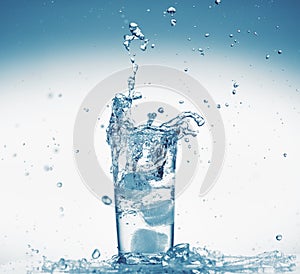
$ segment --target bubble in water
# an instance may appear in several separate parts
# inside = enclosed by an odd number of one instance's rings
[[[159,107],[158,110],[159,113],[164,113],[164,108],[163,107]]]
[[[265,58],[268,60],[270,57],[270,55],[268,54],[266,54]]]
[[[97,249],[95,249],[92,254],[92,258],[94,259],[98,259],[101,255],[100,251]]]
[[[221,0],[215,0],[215,4],[219,5],[221,2]]]
[[[103,195],[101,199],[102,201],[105,205],[110,205],[112,203],[112,199],[109,197],[105,195],[104,197]]]
[[[282,54],[282,50],[280,48],[278,51],[278,54]]]
[[[171,26],[176,26],[177,20],[175,19],[171,19],[170,22]]]
[[[61,188],[63,184],[61,183],[63,182],[59,182],[56,184],[58,188]]]
[[[168,13],[172,16],[176,13],[176,9],[174,7],[170,6],[167,10],[167,14]]]
[[[211,35],[209,33],[205,33],[205,37],[209,37]]]
[[[280,234],[276,235],[276,239],[277,241],[281,241],[282,240],[282,236],[283,235]]]

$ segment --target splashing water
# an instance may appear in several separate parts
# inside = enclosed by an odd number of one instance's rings
[[[144,194],[152,190],[151,181],[159,181],[163,176],[163,171],[175,171],[175,161],[165,169],[161,169],[161,160],[165,159],[167,151],[172,150],[176,160],[176,149],[177,141],[188,136],[196,136],[196,132],[190,128],[189,119],[193,121],[199,126],[204,125],[204,120],[199,114],[188,111],[180,114],[176,117],[158,126],[153,125],[157,115],[155,112],[148,114],[148,121],[142,125],[136,127],[130,115],[134,100],[140,99],[141,95],[135,92],[135,78],[138,67],[130,52],[130,43],[134,40],[142,40],[141,50],[146,50],[148,41],[136,23],[130,23],[129,27],[131,35],[124,35],[124,45],[130,56],[133,70],[133,75],[128,78],[128,95],[118,93],[113,100],[112,111],[107,133],[107,141],[111,148],[112,164],[112,171],[115,185],[124,187],[128,192],[122,192],[127,196],[131,210],[136,214],[137,205],[133,202],[142,198],[135,190],[143,190]],[[295,269],[295,256],[285,255],[278,251],[265,252],[254,256],[230,256],[214,251],[199,247],[190,248],[189,244],[185,243],[173,246],[167,250],[154,254],[140,253],[140,248],[146,248],[137,241],[133,247],[138,253],[128,253],[115,255],[109,260],[100,260],[100,251],[95,248],[90,261],[84,258],[79,260],[70,260],[62,258],[57,262],[53,262],[44,257],[43,264],[27,272],[28,274],[41,273],[79,273],[83,274],[94,273],[203,273],[207,274],[218,273],[246,273],[269,272],[289,272]],[[174,211],[174,201],[170,199],[156,202],[139,208],[144,222],[150,227],[165,225],[172,222]],[[166,241],[165,234],[153,232],[149,230],[139,229],[134,234],[134,238],[146,237],[150,240],[159,236],[160,243]],[[141,166],[149,170],[149,163],[155,162],[155,173],[150,167],[150,172],[146,171],[137,164],[145,151],[150,161]],[[150,150],[146,150],[140,144],[150,142],[154,143]],[[111,199],[105,195],[101,200],[106,204],[111,204]],[[130,148],[130,153],[124,154],[124,148]],[[127,169],[122,170],[122,164],[125,160]],[[150,249],[158,243],[154,241],[150,245]],[[157,112],[163,113],[164,109],[160,107]],[[281,236],[277,235],[276,239],[281,241]],[[158,155],[165,155],[159,159]],[[125,173],[129,169],[132,173]],[[162,144],[167,145],[162,148]]]
[[[183,243],[170,248],[167,252],[155,256],[136,254],[128,254],[125,256],[114,256],[108,260],[97,261],[93,260],[89,261],[85,258],[78,260],[69,260],[61,258],[58,262],[54,262],[50,261],[45,258],[42,266],[28,272],[28,274],[41,273],[79,273],[83,274],[92,273],[202,273],[206,274],[231,273],[251,273],[266,272],[270,273],[279,272],[292,272],[295,268],[295,256],[285,255],[278,251],[265,252],[254,256],[235,256],[225,255],[216,251],[211,251],[206,248],[196,247],[190,248],[189,244]]]

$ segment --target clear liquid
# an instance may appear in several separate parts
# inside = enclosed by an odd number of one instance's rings
[[[116,208],[116,218],[118,237],[119,254],[131,253],[155,254],[167,251],[173,245],[174,217],[174,199],[172,199],[173,188],[153,188],[149,194],[139,203],[128,203],[128,200],[122,198],[117,189],[115,191],[116,195],[120,195],[115,200],[119,202]],[[161,196],[166,197],[168,193],[170,200],[161,200],[156,197]]]

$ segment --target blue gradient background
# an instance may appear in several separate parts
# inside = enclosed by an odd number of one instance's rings
[[[266,250],[279,249],[285,252],[300,254],[300,178],[299,174],[300,136],[299,120],[300,102],[300,22],[299,18],[300,6],[298,1],[243,1],[223,0],[218,6],[212,0],[198,1],[76,1],[1,0],[0,5],[0,107],[1,111],[0,158],[0,270],[11,262],[28,261],[32,254],[31,248],[37,249],[51,259],[89,257],[95,247],[99,248],[104,259],[116,253],[116,239],[113,209],[104,205],[89,193],[81,181],[73,159],[72,136],[76,114],[84,97],[100,81],[114,72],[129,67],[130,62],[123,46],[123,35],[128,33],[128,23],[134,21],[138,23],[146,36],[156,47],[143,52],[138,49],[138,43],[133,44],[138,64],[158,64],[170,66],[183,70],[188,67],[188,72],[207,88],[217,103],[222,105],[220,110],[225,124],[227,140],[227,154],[222,173],[214,189],[203,200],[197,197],[199,181],[177,200],[176,242],[187,242],[204,245],[233,254],[252,254]],[[171,5],[176,7],[176,27],[170,27],[170,15],[162,13]],[[240,84],[236,95],[232,96],[232,79]],[[43,167],[47,164],[53,166],[53,171],[45,172]],[[199,56],[198,47],[204,48],[205,56]],[[62,190],[55,187],[58,180],[63,182]],[[278,234],[283,234],[283,240],[279,242],[274,238]],[[64,209],[63,217],[59,210],[62,205]],[[265,55],[270,53],[270,59],[266,60]],[[280,55],[276,52],[280,49],[284,52]],[[204,155],[203,163],[208,162]]]

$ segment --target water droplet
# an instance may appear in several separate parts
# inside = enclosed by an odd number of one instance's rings
[[[283,235],[280,234],[276,235],[276,239],[277,241],[281,241],[282,240],[282,236]]]
[[[184,138],[185,143],[186,142],[189,142],[189,138]]]
[[[270,57],[270,55],[268,54],[266,54],[265,58],[268,60]]]
[[[52,171],[53,169],[53,167],[48,165],[45,165],[44,167],[44,171],[49,172],[47,171]]]
[[[155,46],[154,42],[152,45],[151,43],[151,48],[154,48]]]
[[[62,182],[59,182],[56,184],[58,188],[61,188],[62,186]]]
[[[147,39],[145,39],[144,38],[143,43],[144,44],[140,45],[140,49],[143,51],[145,51],[147,48],[147,44],[148,46],[149,40]]]
[[[208,100],[206,99],[203,100],[204,103],[208,103]]]
[[[158,110],[159,113],[164,113],[164,108],[163,107],[159,107]]]
[[[221,105],[219,104],[217,104],[217,108],[220,109],[221,107]]]
[[[201,48],[198,48],[199,53],[200,52],[201,52],[205,51]]]
[[[174,7],[170,6],[167,10],[167,14],[168,13],[172,16],[176,13],[176,9]]]
[[[171,26],[176,26],[177,20],[175,19],[171,19],[170,22]]]
[[[282,155],[286,158],[287,157],[287,153],[285,153]]]
[[[186,39],[189,41],[191,41],[191,38],[189,37]]]
[[[236,31],[239,33],[242,31],[239,29]]]
[[[219,5],[221,2],[221,0],[215,0],[215,4]]]
[[[234,88],[238,88],[239,86],[240,85],[236,82],[234,82],[233,85]]]
[[[205,33],[205,37],[209,37],[211,35],[209,33]]]
[[[79,153],[79,152],[78,148],[76,151],[75,149],[75,153]]]
[[[62,214],[64,212],[64,208],[63,207],[59,207],[59,212]]]
[[[104,197],[103,195],[101,199],[102,201],[105,205],[110,205],[112,202],[111,198],[105,195]]]
[[[278,51],[278,54],[282,54],[282,50],[280,48]]]
[[[226,105],[224,106],[229,107],[229,104],[227,103],[224,104]]]
[[[95,249],[92,254],[92,258],[94,259],[98,259],[101,255],[100,251],[97,249]]]
[[[145,11],[149,12],[152,10],[148,9]]]
[[[25,176],[29,176],[31,174],[29,172],[25,172],[24,174]]]
[[[188,72],[188,68],[185,68],[184,71],[187,72]]]
[[[180,99],[179,104],[183,104],[184,102],[185,101],[181,100]]]
[[[232,38],[233,36],[233,34],[229,34],[229,37]]]
[[[89,108],[84,108],[82,109],[86,112],[89,112]]]
[[[234,95],[236,94],[236,90],[234,88],[232,91],[233,96]]]

